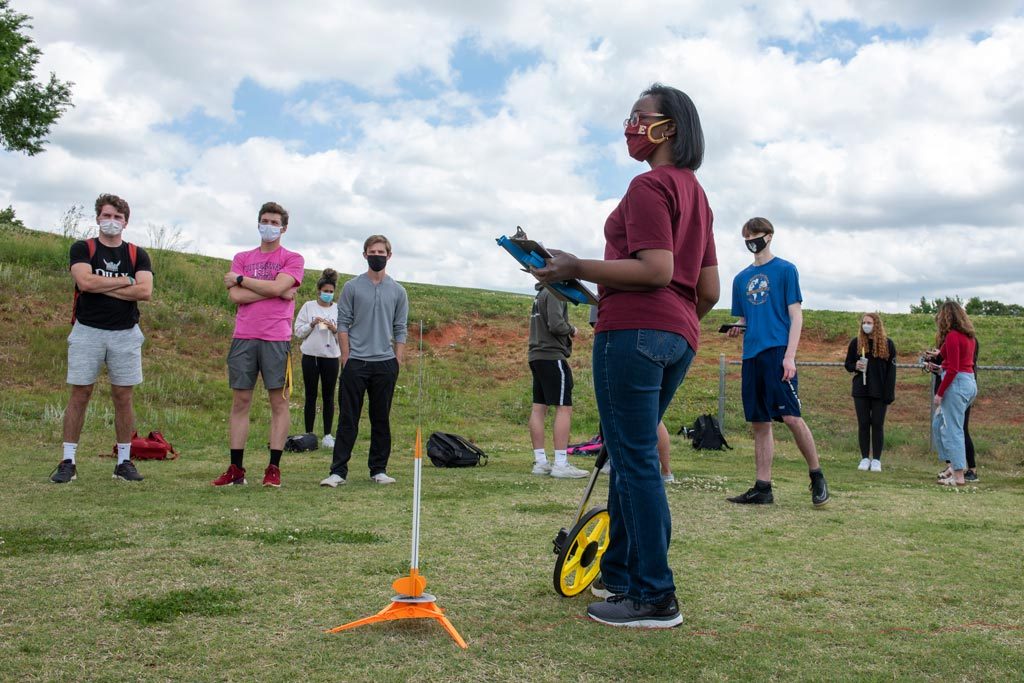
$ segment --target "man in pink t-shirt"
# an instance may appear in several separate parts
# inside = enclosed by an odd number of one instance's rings
[[[227,361],[230,385],[234,393],[230,419],[230,467],[213,482],[214,486],[246,484],[243,456],[249,429],[249,416],[257,375],[262,375],[271,406],[270,445],[270,462],[264,473],[263,486],[279,487],[281,480],[279,465],[289,424],[289,408],[286,390],[295,295],[304,275],[304,257],[282,247],[280,241],[288,226],[288,212],[277,203],[267,202],[260,208],[258,216],[261,241],[260,247],[236,254],[224,281],[230,300],[238,306],[234,333]]]

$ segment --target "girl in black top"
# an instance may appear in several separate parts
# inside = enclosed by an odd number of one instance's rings
[[[884,420],[888,405],[895,400],[896,350],[894,343],[887,336],[880,316],[876,313],[865,313],[861,319],[861,327],[857,336],[850,341],[845,364],[847,371],[853,373],[852,394],[858,422],[859,445],[862,457],[857,469],[864,471],[881,472],[881,457],[884,441]]]

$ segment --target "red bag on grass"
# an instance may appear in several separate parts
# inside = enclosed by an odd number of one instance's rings
[[[179,458],[179,454],[159,431],[151,431],[147,437],[140,437],[137,432],[132,435],[130,457],[134,460],[171,460]],[[115,443],[112,452],[113,457],[117,457],[117,447]]]

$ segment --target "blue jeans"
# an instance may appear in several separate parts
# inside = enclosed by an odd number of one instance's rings
[[[641,329],[604,332],[595,335],[593,355],[593,376],[604,441],[612,462],[608,506],[610,518],[609,545],[601,560],[602,579],[608,589],[643,603],[658,603],[676,591],[667,555],[671,534],[671,518],[659,464],[657,448],[657,426],[694,358],[694,351],[682,335],[658,330]]]
[[[977,394],[976,380],[972,373],[959,372],[944,393],[940,407],[933,416],[932,429],[933,439],[940,461],[949,461],[953,470],[962,470],[966,468],[966,457],[964,427],[965,414]]]

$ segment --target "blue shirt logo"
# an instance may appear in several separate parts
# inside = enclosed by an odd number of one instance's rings
[[[748,282],[746,286],[746,296],[748,301],[754,305],[759,305],[765,303],[768,299],[770,289],[769,278],[764,274],[755,274]]]

